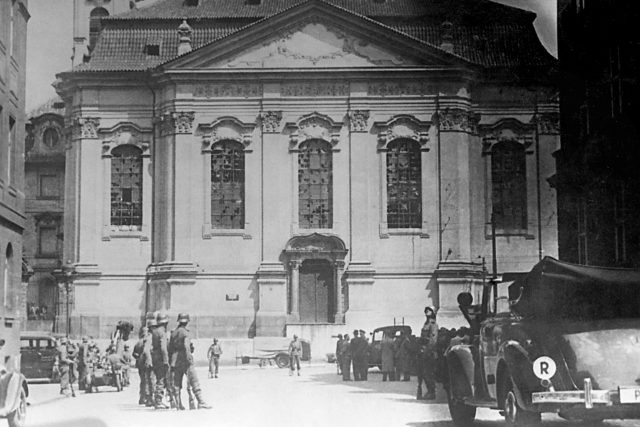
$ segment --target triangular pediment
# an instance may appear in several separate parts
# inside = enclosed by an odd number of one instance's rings
[[[169,62],[164,67],[174,69],[256,69],[400,67],[468,65],[463,60],[376,22],[323,2],[313,0],[258,22],[224,38],[220,39]]]

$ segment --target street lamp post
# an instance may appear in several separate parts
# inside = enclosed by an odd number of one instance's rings
[[[70,305],[70,296],[73,280],[73,276],[75,272],[75,268],[74,265],[67,261],[61,268],[65,294],[65,304],[66,326],[66,335],[70,337],[71,328]]]

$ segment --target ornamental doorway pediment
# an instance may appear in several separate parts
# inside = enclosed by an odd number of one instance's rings
[[[177,70],[206,69],[250,70],[255,69],[355,68],[441,66],[468,64],[455,56],[368,19],[321,1],[308,1],[286,11],[267,18],[193,51],[165,64],[162,68]]]

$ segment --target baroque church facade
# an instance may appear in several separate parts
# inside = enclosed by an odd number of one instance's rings
[[[60,75],[56,88],[66,104],[66,147],[64,256],[73,286],[72,333],[104,336],[118,320],[129,319],[138,324],[147,311],[189,312],[196,337],[302,336],[330,350],[332,334],[403,322],[417,329],[422,325],[424,305],[436,305],[442,325],[455,326],[465,322],[457,313],[456,293],[470,289],[476,296],[488,275],[482,261],[491,259],[494,234],[498,273],[528,270],[541,256],[558,254],[553,153],[559,148],[557,96],[553,81],[555,62],[541,46],[533,27],[534,14],[487,1],[323,0],[161,0],[153,5],[101,19],[101,29],[87,61]]]

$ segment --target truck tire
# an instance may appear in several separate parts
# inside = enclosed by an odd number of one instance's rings
[[[27,408],[26,393],[23,387],[20,387],[20,395],[18,407],[13,412],[9,413],[7,418],[9,427],[22,427],[26,426],[26,414]]]
[[[280,368],[284,368],[288,367],[290,362],[289,357],[287,354],[283,353],[279,353],[275,358],[276,365]]]
[[[448,399],[448,405],[451,418],[453,422],[456,427],[468,427],[472,425],[474,421],[476,413],[476,407],[471,406],[467,405],[463,402],[451,396],[451,393],[447,393]]]
[[[527,411],[519,406],[514,389],[513,381],[508,375],[505,380],[504,415],[507,427],[533,427],[539,425],[541,421],[541,414],[537,412]]]

